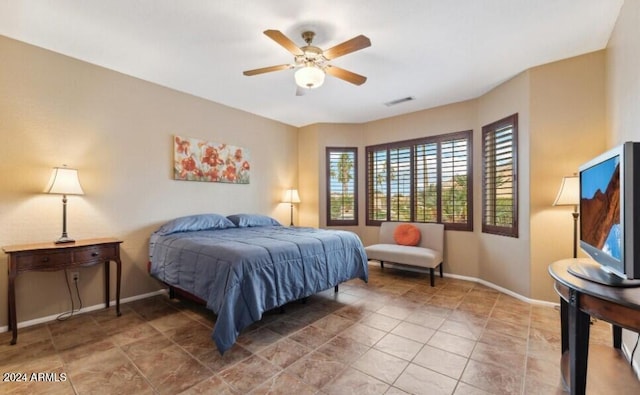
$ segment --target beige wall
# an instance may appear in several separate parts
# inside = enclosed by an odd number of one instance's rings
[[[625,1],[607,47],[606,67],[607,97],[606,105],[607,113],[607,148],[628,141],[640,141],[640,1]],[[638,334],[624,330],[623,335],[623,346],[628,352],[632,350],[637,338]],[[634,362],[636,372],[640,372],[637,367],[640,363],[640,354],[636,354]]]
[[[611,147],[626,141],[640,141],[640,6],[640,2],[634,1],[626,1],[622,8],[617,22],[607,47],[607,122],[608,126],[607,147]]]
[[[299,184],[306,197],[300,205],[300,225],[327,228],[326,211],[326,147],[359,147],[362,140],[362,124],[317,124],[300,128],[299,133],[299,171],[300,177]],[[358,192],[360,197],[364,196],[364,185],[365,169],[364,154],[358,150]],[[350,230],[360,235],[359,227],[340,227],[340,229]],[[358,213],[362,218],[362,210]]]
[[[551,262],[572,256],[573,228],[572,207],[552,207],[563,177],[577,173],[580,165],[605,150],[605,50],[593,53],[537,67],[530,71],[531,87],[531,135],[530,150],[531,186],[530,192],[531,208],[531,277],[538,280],[532,283],[531,296],[536,299],[557,300],[547,268]]]
[[[478,111],[475,129],[475,149],[474,166],[477,170],[474,179],[476,207],[475,217],[479,264],[478,277],[524,296],[530,297],[531,282],[537,281],[528,274],[530,262],[529,203],[529,172],[530,152],[529,148],[530,134],[530,113],[529,109],[530,85],[529,72],[524,72],[500,85],[478,99]],[[481,134],[482,127],[515,113],[518,113],[518,152],[517,157],[519,238],[517,238],[481,233],[482,165]]]
[[[320,153],[321,146],[319,142],[319,134],[318,125],[311,125],[299,129],[298,146],[299,153],[298,164],[299,178],[298,182],[300,198],[301,202],[298,206],[299,212],[299,225],[305,226],[316,227],[320,227],[320,217],[319,213],[320,199],[320,177],[322,172],[318,171],[321,152]]]
[[[279,202],[282,190],[297,182],[297,129],[292,127],[184,94],[12,40],[0,36],[0,137],[0,246],[54,240],[61,234],[61,195],[43,195],[52,167],[64,164],[78,168],[85,196],[69,196],[69,235],[76,238],[111,236],[123,239],[123,298],[160,290],[159,285],[149,277],[146,270],[149,234],[165,221],[177,216],[207,212],[230,214],[238,212],[254,212],[272,215],[284,223],[289,223],[289,207]],[[251,155],[251,183],[247,185],[172,181],[172,137],[176,134],[247,147]],[[68,310],[70,305],[62,272],[21,274],[17,280],[18,318],[20,322],[48,316]],[[85,307],[99,304],[102,299],[102,272],[98,266],[81,269],[80,289]],[[0,293],[0,326],[6,325],[6,291]],[[0,257],[0,274],[7,271],[6,255]],[[0,290],[7,290],[7,275],[0,277]]]

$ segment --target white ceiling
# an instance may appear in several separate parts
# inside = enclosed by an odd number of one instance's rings
[[[0,0],[0,34],[136,77],[291,125],[300,126],[321,122],[342,123],[360,123],[478,97],[500,83],[533,66],[598,50],[606,45],[624,0],[270,0]],[[315,45],[326,49],[361,34],[371,38],[372,46],[334,60],[332,64],[369,77],[367,82],[359,87],[327,75],[324,86],[297,97],[292,69],[249,77],[241,75],[244,70],[292,62],[293,56],[261,32],[267,29],[280,30],[300,46],[305,45],[299,34],[306,29],[316,31]],[[383,103],[408,96],[416,97],[413,101],[389,107]]]

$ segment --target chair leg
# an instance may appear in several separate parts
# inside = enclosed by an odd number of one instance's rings
[[[431,287],[433,287],[435,286],[434,275],[434,268],[430,268],[430,283]]]
[[[384,262],[382,261],[380,261],[380,264],[381,268],[384,268]]]
[[[338,293],[339,289],[339,286],[337,285],[335,285],[334,289],[334,293]]]
[[[443,263],[440,263],[439,268],[440,276],[442,279],[443,275]]]

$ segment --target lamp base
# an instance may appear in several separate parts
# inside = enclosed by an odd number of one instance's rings
[[[290,226],[294,226],[293,219],[293,203],[291,203],[290,214],[290,218],[291,218],[290,222]]]
[[[62,236],[53,243],[57,244],[72,243],[76,242],[75,241],[75,240],[70,238],[66,236]]]

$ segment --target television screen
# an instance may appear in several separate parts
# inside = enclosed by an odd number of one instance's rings
[[[615,155],[582,171],[580,177],[581,219],[581,238],[588,246],[586,252],[590,255],[597,255],[594,259],[600,259],[620,275],[623,276],[624,269],[622,265],[622,232],[620,220],[620,157]],[[604,253],[609,257],[599,256]]]
[[[640,211],[640,199],[636,199],[636,190],[640,191],[640,143],[627,142],[604,153],[584,164],[580,168],[580,248],[594,260],[575,265],[575,268],[570,270],[575,275],[594,281],[616,286],[640,286],[640,260],[636,261],[636,256],[640,256],[640,220],[637,215]]]

